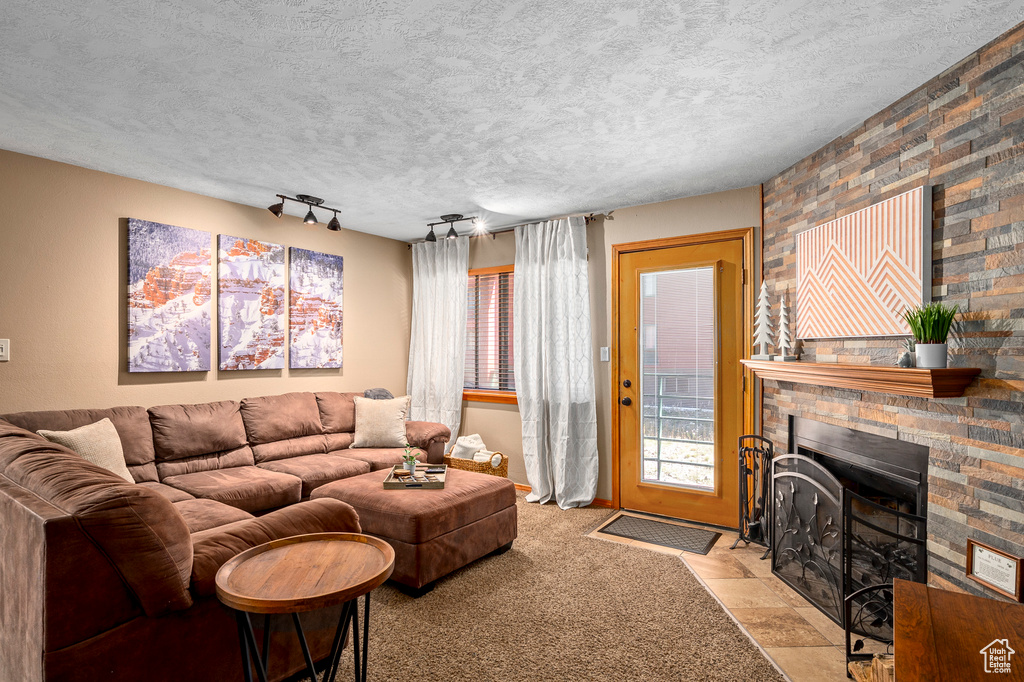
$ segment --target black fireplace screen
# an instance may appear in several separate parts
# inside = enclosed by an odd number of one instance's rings
[[[884,498],[873,500],[849,490],[823,465],[804,455],[782,455],[773,460],[772,571],[841,627],[848,623],[845,606],[846,599],[864,588],[891,584],[895,578],[924,582],[927,572],[925,518],[899,510],[899,504]],[[850,603],[855,634],[891,642],[891,594],[887,613],[877,612],[879,599],[887,596],[884,591],[870,590]]]
[[[886,644],[893,643],[893,604],[892,585],[895,578],[919,582],[927,582],[926,519],[871,500],[847,489],[844,493],[844,579],[846,645],[847,659],[870,658],[872,654],[858,654],[853,637],[868,637]]]
[[[790,454],[776,457],[772,463],[773,499],[772,518],[772,572],[838,624],[843,624],[842,535],[842,485],[826,468],[808,457]]]

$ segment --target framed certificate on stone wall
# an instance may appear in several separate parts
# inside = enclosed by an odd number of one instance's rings
[[[1022,563],[1021,558],[968,538],[967,543],[967,577],[994,591],[1021,602]]]

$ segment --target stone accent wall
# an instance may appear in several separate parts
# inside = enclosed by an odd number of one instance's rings
[[[961,398],[932,400],[770,381],[764,381],[763,432],[784,452],[787,434],[787,415],[793,414],[929,446],[929,564],[932,584],[996,596],[965,577],[965,545],[969,537],[1024,557],[1024,251],[1024,23],[766,183],[764,189],[763,274],[774,302],[784,290],[794,300],[796,283],[794,234],[921,185],[933,186],[933,299],[958,304],[965,312],[963,341],[951,351],[951,365],[981,367],[982,373]],[[893,365],[903,340],[866,338],[853,340],[822,340],[803,343],[803,361]]]

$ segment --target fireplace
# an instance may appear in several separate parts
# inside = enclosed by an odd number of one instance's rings
[[[862,623],[854,629],[869,636],[867,624],[884,633],[891,623],[875,615],[865,625],[862,610],[874,610],[873,601],[879,595],[865,588],[890,584],[895,577],[924,582],[927,573],[926,524],[928,447],[798,417],[790,415],[788,454],[775,456],[772,467],[772,572],[842,627],[852,620]],[[855,595],[853,604],[847,603],[847,596]],[[852,606],[854,616],[846,615]]]

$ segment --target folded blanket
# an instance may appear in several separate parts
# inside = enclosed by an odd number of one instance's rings
[[[501,464],[502,458],[501,453],[485,450],[479,450],[473,457],[473,461],[480,463],[490,463],[491,468],[496,468]]]
[[[475,453],[483,449],[484,445],[483,441],[479,434],[472,434],[470,435],[461,437],[457,439],[455,444],[451,450],[450,455],[455,458],[472,459]]]

